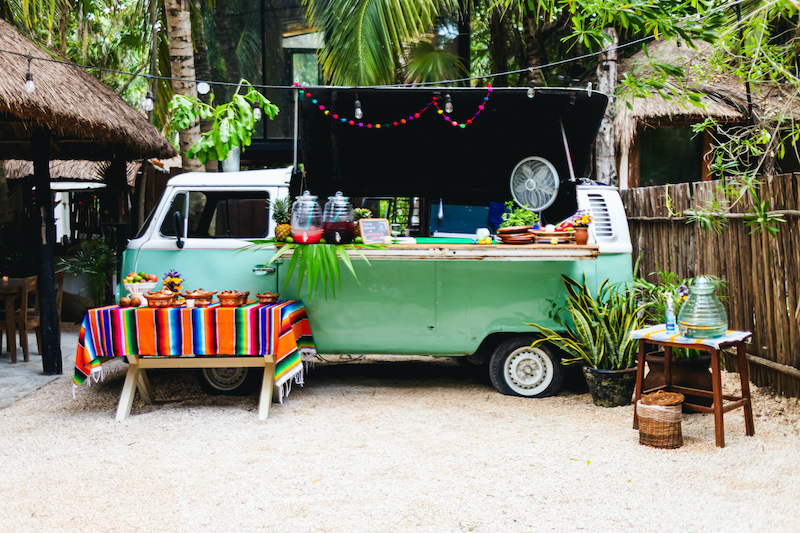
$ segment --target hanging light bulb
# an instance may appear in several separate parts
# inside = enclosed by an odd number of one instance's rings
[[[25,89],[27,93],[33,93],[35,90],[35,86],[32,75],[29,71],[26,75]]]
[[[527,97],[530,98],[534,98],[535,94],[535,85],[533,80],[532,79],[529,83],[529,87],[527,90]]]
[[[262,111],[260,107],[260,104],[256,103],[254,108],[253,109],[253,116],[256,121],[260,120],[262,117]]]
[[[445,111],[447,114],[451,114],[454,110],[454,108],[451,97],[448,92],[445,97]]]
[[[28,55],[26,57],[28,61],[28,69],[25,78],[25,89],[27,93],[33,93],[35,90],[35,85],[33,79],[32,73],[30,71],[30,67],[32,59],[32,56]]]
[[[355,105],[354,118],[357,119],[362,119],[363,117],[363,112],[361,107],[361,103],[357,96],[356,95]]]
[[[197,90],[198,94],[204,95],[209,93],[210,91],[210,86],[208,83],[204,82],[199,82],[197,85]]]
[[[147,91],[145,98],[141,102],[141,107],[144,112],[149,112],[153,111],[154,107],[153,94],[151,91]]]

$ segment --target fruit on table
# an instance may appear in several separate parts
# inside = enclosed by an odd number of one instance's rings
[[[134,273],[136,272],[131,272],[123,279],[123,283],[139,283],[158,282],[158,276],[155,274],[149,274],[144,272]]]
[[[131,304],[131,300],[130,299],[126,297],[122,297],[119,301],[119,306],[122,307],[126,307],[130,305]]]
[[[564,221],[555,227],[554,231],[570,231],[574,229],[573,224],[569,221]]]
[[[273,210],[272,218],[273,218],[277,225],[275,229],[275,240],[285,242],[290,234],[291,228],[290,222],[291,218],[290,200],[287,196],[286,198],[276,200],[270,203]]]
[[[132,307],[139,307],[142,302],[140,297],[134,296],[135,297],[131,297],[129,302]]]

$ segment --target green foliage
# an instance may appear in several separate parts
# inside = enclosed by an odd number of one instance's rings
[[[320,243],[316,244],[278,243],[274,239],[254,240],[242,250],[254,250],[281,245],[266,264],[268,265],[285,256],[291,251],[292,253],[286,273],[285,283],[283,289],[285,291],[293,274],[297,271],[299,293],[305,280],[308,276],[309,295],[311,299],[317,291],[321,290],[327,300],[329,286],[335,300],[337,287],[341,289],[340,269],[339,264],[340,260],[358,283],[357,276],[347,251],[353,251],[370,264],[360,249],[365,248],[380,249],[384,245],[337,245]]]
[[[85,276],[91,298],[96,307],[107,303],[107,296],[111,287],[111,277],[117,268],[117,256],[114,250],[103,239],[99,238],[81,242],[80,244],[70,248],[69,252],[74,253],[73,257],[61,259],[60,264],[68,274],[78,276]]]
[[[203,164],[210,160],[224,160],[232,148],[249,146],[257,119],[253,115],[253,104],[260,107],[264,115],[273,120],[279,109],[256,90],[243,78],[229,102],[215,106],[203,103],[198,98],[174,95],[168,107],[172,115],[170,124],[173,129],[178,130],[186,129],[199,120],[207,120],[212,122],[212,129],[204,134],[186,153],[186,157],[198,159]],[[243,95],[238,93],[244,85],[248,88],[247,93]]]
[[[533,343],[534,347],[543,342],[549,342],[566,352],[571,358],[563,360],[562,364],[582,363],[601,370],[616,370],[634,367],[636,362],[635,356],[637,343],[630,338],[630,332],[643,326],[640,314],[645,305],[637,305],[635,296],[625,289],[611,289],[607,280],[602,283],[596,295],[592,295],[587,286],[585,276],[583,282],[579,283],[569,277],[561,275],[568,295],[565,309],[569,316],[565,332],[558,332],[536,324],[528,324],[538,329],[542,337]]]
[[[508,201],[504,204],[510,212],[503,213],[502,217],[503,221],[500,225],[501,228],[515,226],[531,226],[539,221],[539,217],[537,213],[517,206],[513,201]]]

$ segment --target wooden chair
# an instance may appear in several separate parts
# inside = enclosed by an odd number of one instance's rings
[[[28,330],[34,329],[37,339],[37,347],[41,354],[41,343],[39,298],[37,276],[31,276],[24,279],[24,284],[22,290],[20,304],[20,308],[17,312],[17,327],[20,337],[20,345],[22,348],[24,361],[29,362]]]

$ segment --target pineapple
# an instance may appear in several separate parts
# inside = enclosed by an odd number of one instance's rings
[[[291,218],[290,209],[290,201],[289,197],[272,201],[271,206],[273,210],[272,218],[277,224],[275,231],[275,239],[278,241],[285,242],[290,233],[291,227],[290,222]]]
[[[366,218],[372,218],[372,213],[369,209],[363,208],[355,208],[354,211],[355,233],[355,237],[360,237],[360,227],[358,223],[359,219]]]

